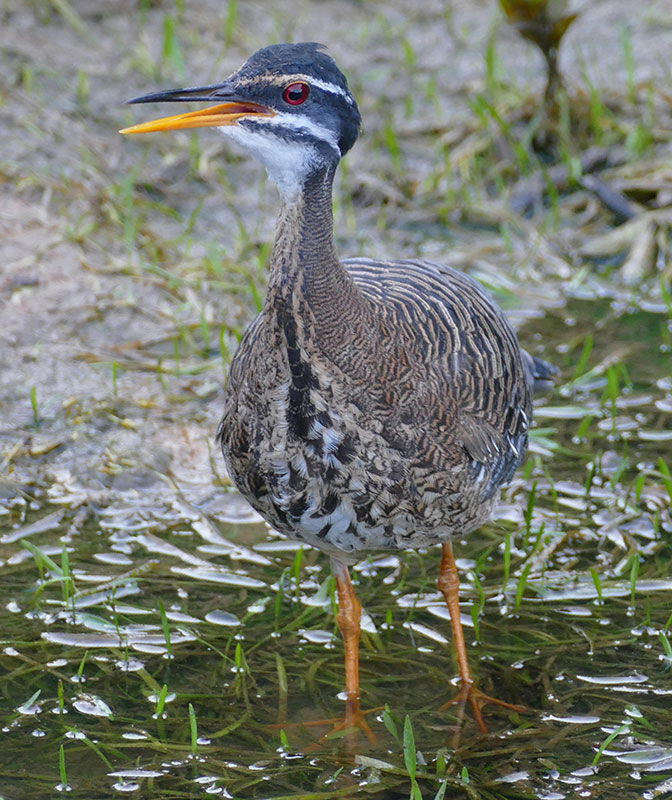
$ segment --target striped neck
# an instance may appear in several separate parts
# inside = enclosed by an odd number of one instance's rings
[[[280,319],[291,317],[297,325],[298,335],[308,341],[335,364],[340,364],[347,353],[351,353],[369,338],[378,323],[372,308],[337,256],[333,240],[332,184],[336,165],[319,172],[313,172],[303,186],[303,191],[293,200],[285,200],[277,223],[276,236],[271,258],[271,273],[265,308],[273,325]]]
[[[342,281],[349,281],[347,274],[338,259],[333,240],[332,186],[335,169],[334,165],[310,174],[305,181],[300,192],[294,197],[284,197],[276,228],[275,240],[271,258],[271,272],[267,304],[273,304],[281,299],[287,300],[296,294],[300,294],[315,301],[328,298],[329,293],[337,290]]]

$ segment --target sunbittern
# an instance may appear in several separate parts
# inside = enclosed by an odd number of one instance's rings
[[[485,290],[469,277],[449,267],[420,260],[380,261],[363,258],[340,261],[334,248],[332,224],[332,183],[339,161],[356,142],[361,115],[343,74],[319,44],[276,44],[260,50],[222,84],[164,91],[136,98],[130,103],[208,101],[218,105],[129,127],[123,134],[214,126],[262,162],[283,198],[270,263],[270,280],[263,310],[246,332],[231,364],[223,418],[217,433],[229,472],[240,492],[275,529],[330,554],[339,600],[338,622],[345,643],[346,709],[344,724],[370,732],[360,709],[359,646],[361,609],[347,569],[367,551],[443,545],[439,586],[449,606],[461,680],[460,701],[469,700],[481,731],[487,731],[480,708],[486,702],[516,708],[479,692],[470,673],[459,611],[459,580],[450,539],[470,533],[489,519],[500,487],[510,479],[526,453],[534,384],[549,378],[553,368],[522,350],[507,319]]]

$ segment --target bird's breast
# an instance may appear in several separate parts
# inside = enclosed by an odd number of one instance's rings
[[[459,457],[449,458],[433,439],[426,425],[407,412],[399,414],[393,402],[387,404],[351,381],[315,351],[309,351],[295,318],[279,315],[279,325],[242,342],[232,367],[228,390],[226,413],[220,429],[220,439],[232,480],[251,504],[271,525],[287,535],[341,556],[360,551],[422,546],[459,530],[475,528],[485,516],[462,488],[464,471]]]

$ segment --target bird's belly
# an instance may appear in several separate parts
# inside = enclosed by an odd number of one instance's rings
[[[315,411],[299,436],[288,424],[285,403],[279,400],[236,415],[237,424],[244,427],[246,444],[241,451],[223,435],[222,445],[229,472],[237,487],[255,509],[275,528],[284,534],[346,560],[357,561],[363,551],[415,548],[443,541],[456,534],[467,533],[480,525],[490,514],[492,503],[483,503],[470,493],[461,471],[418,462],[416,458],[391,444],[375,423],[360,416],[338,414],[327,400],[323,402],[314,394]],[[283,388],[279,387],[277,397],[283,397]]]

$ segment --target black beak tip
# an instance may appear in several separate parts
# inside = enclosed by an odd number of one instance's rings
[[[155,102],[163,100],[172,99],[168,96],[174,93],[163,91],[161,92],[152,93],[132,98],[126,101],[126,104],[138,104],[142,103]]]
[[[127,100],[125,104],[135,104],[157,102],[210,102],[235,98],[235,91],[231,85],[227,83],[213,85],[180,89],[171,89],[147,94]]]

